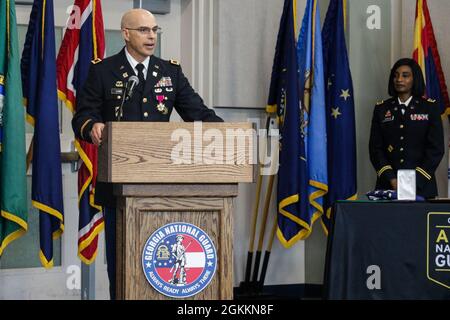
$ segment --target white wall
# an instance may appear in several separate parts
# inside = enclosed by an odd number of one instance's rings
[[[267,97],[271,74],[277,36],[284,0],[228,0],[226,1],[218,1],[218,12],[215,22],[217,30],[217,38],[215,46],[217,51],[214,105],[219,106],[231,106],[264,108],[267,103]],[[300,6],[303,1],[299,1]]]

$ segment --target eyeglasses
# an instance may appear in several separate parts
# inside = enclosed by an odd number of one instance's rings
[[[124,28],[124,29],[137,31],[142,34],[144,35],[148,35],[152,33],[152,32],[156,34],[161,31],[161,27],[157,26],[156,26],[152,28],[147,27],[131,28]]]

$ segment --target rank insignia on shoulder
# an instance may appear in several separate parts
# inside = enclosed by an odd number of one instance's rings
[[[435,103],[436,101],[437,100],[433,99],[429,98],[431,99],[426,100],[431,103]]]
[[[171,64],[176,65],[180,65],[179,61],[171,59],[170,62]]]
[[[380,100],[382,101],[379,101],[375,104],[378,106],[383,104],[384,102],[384,100]]]
[[[97,64],[101,62],[103,60],[101,59],[97,58],[91,61],[92,64]]]

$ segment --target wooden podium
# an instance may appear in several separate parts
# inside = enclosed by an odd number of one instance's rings
[[[99,149],[98,166],[98,181],[114,183],[114,192],[118,197],[117,210],[117,299],[148,299],[159,300],[174,299],[174,296],[164,294],[147,280],[143,260],[146,243],[154,232],[170,223],[184,223],[193,225],[206,233],[214,244],[216,251],[216,264],[215,273],[207,286],[200,292],[185,299],[203,300],[208,299],[228,300],[233,298],[233,199],[238,195],[238,182],[253,183],[255,158],[254,145],[256,134],[251,123],[199,123],[111,122],[106,124],[102,145]],[[189,271],[189,261],[185,269]]]

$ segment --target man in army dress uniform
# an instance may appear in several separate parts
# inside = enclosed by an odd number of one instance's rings
[[[102,61],[93,61],[86,81],[81,92],[77,95],[77,111],[72,121],[73,129],[77,138],[85,140],[99,146],[101,142],[102,132],[105,126],[104,122],[115,121],[120,117],[122,121],[146,121],[161,122],[168,121],[174,107],[184,121],[198,121],[219,122],[223,121],[213,111],[205,106],[202,99],[192,88],[184,75],[178,61],[166,61],[153,56],[157,41],[159,28],[152,13],[142,9],[134,9],[125,13],[122,18],[121,25],[122,34],[125,41],[125,48],[119,53]],[[97,183],[95,198],[95,203],[104,207],[107,260],[111,299],[115,298],[115,212],[116,202],[111,184]],[[138,76],[139,83],[129,100],[125,102],[121,113],[120,106],[127,87],[128,79],[132,76]]]
[[[374,110],[371,129],[369,147],[371,161],[377,173],[376,189],[381,190],[397,190],[397,169],[412,169],[416,171],[416,180],[417,194],[426,198],[432,198],[437,196],[437,188],[435,176],[435,172],[444,154],[444,136],[439,107],[432,99],[424,100],[425,86],[423,76],[419,65],[412,59],[406,58],[398,61],[392,68],[389,83],[389,93],[392,97],[391,99],[378,103]]]

